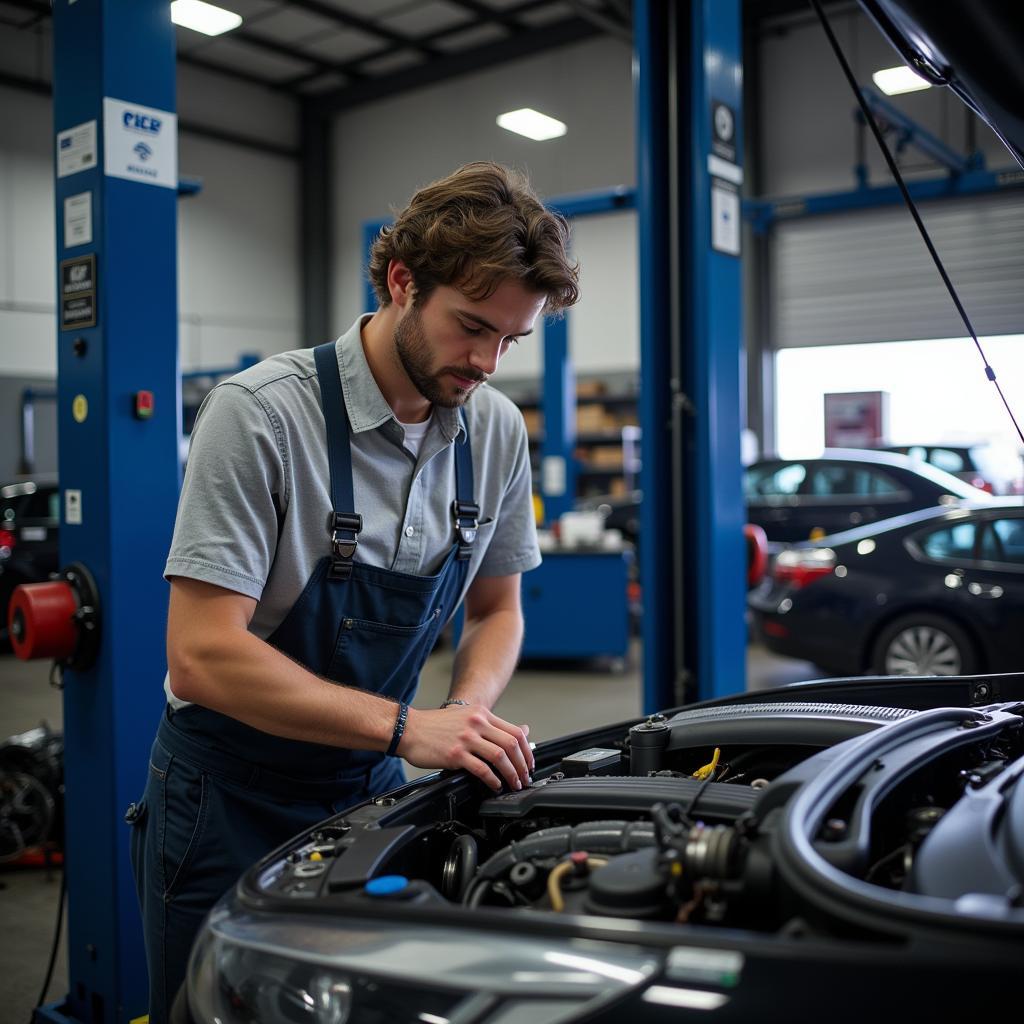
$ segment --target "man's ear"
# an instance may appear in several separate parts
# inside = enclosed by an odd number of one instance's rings
[[[415,287],[411,271],[401,260],[393,259],[389,263],[387,278],[388,287],[392,302],[399,308],[403,308],[412,303],[415,291]]]

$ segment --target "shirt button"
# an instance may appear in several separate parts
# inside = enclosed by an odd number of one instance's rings
[[[408,526],[405,531],[405,535],[408,537],[414,536],[415,530],[413,526]]]

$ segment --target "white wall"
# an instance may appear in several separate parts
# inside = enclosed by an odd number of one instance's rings
[[[179,168],[182,176],[202,178],[202,192],[179,203],[178,264],[181,363],[184,369],[232,364],[242,352],[270,353],[299,346],[301,313],[298,161],[184,132],[179,137]],[[54,200],[52,174],[52,105],[49,98],[0,85],[0,375],[52,378],[56,372]],[[297,145],[297,105],[273,92],[186,67],[178,67],[178,106],[180,119],[293,146]],[[0,54],[17,52],[10,42],[11,31],[0,30]],[[18,74],[36,74],[34,67],[18,65]]]
[[[617,40],[601,39],[563,48],[360,107],[336,117],[333,143],[335,198],[335,292],[332,311],[332,331],[343,332],[363,308],[362,223],[388,217],[393,207],[403,207],[415,189],[472,160],[489,159],[524,169],[543,198],[635,182],[630,48]],[[616,214],[582,220],[576,230],[575,248],[582,265],[582,302],[570,315],[570,342],[576,367],[580,372],[636,367],[638,347],[635,221],[632,214]],[[530,105],[567,123],[569,133],[556,141],[534,142],[501,129],[494,123],[498,113]],[[540,339],[529,338],[505,359],[500,376],[536,376],[541,365]]]
[[[0,270],[0,374],[5,376],[54,377],[56,358],[54,210],[51,149],[52,127],[51,102],[44,97],[0,87]]]

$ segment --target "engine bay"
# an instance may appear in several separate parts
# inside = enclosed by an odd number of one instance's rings
[[[497,795],[464,774],[437,773],[329,819],[262,861],[240,882],[239,895],[266,907],[368,916],[388,905],[467,914],[589,915],[626,921],[747,930],[764,935],[896,939],[921,930],[974,929],[979,934],[1024,928],[1024,732],[1024,705],[1012,702],[929,709],[789,699],[699,706],[538,746],[533,786]]]

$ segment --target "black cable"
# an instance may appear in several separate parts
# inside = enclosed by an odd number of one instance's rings
[[[51,983],[62,930],[64,905],[66,892],[66,865],[62,865],[61,874],[61,883],[56,926],[48,965],[44,982],[35,1006],[32,1013],[43,1006],[46,995]],[[32,1018],[28,1024],[32,1024]]]
[[[810,0],[846,78],[881,151],[944,283],[983,361],[987,378],[994,384],[1020,439],[1024,444],[1024,435],[987,359],[975,331],[926,229],[873,115],[861,92],[856,80],[818,0]]]
[[[702,780],[685,808],[682,812],[682,821],[689,827],[693,827],[695,823],[692,816],[695,810],[697,803],[714,779],[713,774]]]

